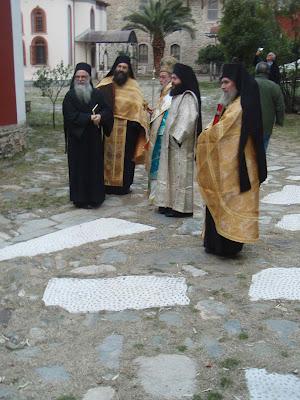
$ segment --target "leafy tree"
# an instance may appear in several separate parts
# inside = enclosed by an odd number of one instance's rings
[[[287,111],[291,112],[296,111],[296,101],[300,106],[300,96],[297,97],[297,90],[300,86],[300,62],[299,64],[300,56],[300,0],[287,0],[284,4],[275,11],[279,22],[285,23],[288,28],[289,44],[289,52],[288,57],[284,60],[284,64],[290,61],[294,63],[290,69],[283,65],[282,70],[282,78],[281,85],[284,96]]]
[[[34,86],[38,87],[42,91],[42,95],[48,97],[52,104],[52,116],[53,128],[55,128],[55,107],[58,97],[61,92],[63,88],[67,86],[71,77],[72,70],[72,66],[64,66],[63,62],[62,62],[52,69],[48,67],[43,67],[37,70],[34,76]]]
[[[206,64],[212,62],[217,64],[218,65],[222,64],[225,60],[225,57],[224,52],[221,46],[219,45],[209,45],[205,47],[200,49],[198,53],[198,59],[195,61],[199,64]]]
[[[265,1],[267,0],[226,0],[219,34],[219,40],[224,50],[227,61],[230,61],[233,57],[237,57],[241,60],[248,66],[252,64],[255,53],[258,47],[263,47],[265,54],[272,51],[279,55],[278,62],[291,58],[289,41],[286,36],[282,34],[278,24],[276,10],[279,10],[281,2],[277,0]]]
[[[263,47],[264,49],[262,56],[266,56],[268,52],[272,51],[277,54],[277,61],[279,65],[283,65],[282,77],[283,77],[281,84],[285,98],[287,110],[292,111],[295,107],[297,85],[299,85],[299,66],[297,61],[300,57],[300,0],[227,0],[224,2],[223,13],[219,35],[219,39],[228,62],[235,56],[242,60],[249,68],[252,64],[254,55],[258,47]],[[290,28],[288,36],[281,28],[279,23],[282,16],[290,20]],[[284,68],[284,64],[290,63],[294,62],[294,68],[288,70]]]
[[[165,43],[165,37],[170,34],[176,31],[183,30],[187,31],[194,38],[194,30],[191,26],[194,22],[191,12],[190,7],[184,5],[182,0],[150,0],[148,4],[142,7],[141,12],[134,12],[123,19],[129,23],[123,29],[138,29],[150,34],[152,44],[154,60],[154,66],[157,73],[158,73],[161,59],[164,55]]]

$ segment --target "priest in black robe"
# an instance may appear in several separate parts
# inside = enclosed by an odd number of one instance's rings
[[[70,89],[65,96],[63,103],[64,128],[66,141],[66,146],[68,158],[70,193],[70,199],[77,208],[96,208],[100,206],[105,198],[104,176],[103,153],[103,145],[105,136],[109,136],[113,126],[113,114],[111,108],[106,102],[103,95],[97,90],[93,88],[91,81],[91,65],[84,63],[78,63],[76,67],[71,83]]]

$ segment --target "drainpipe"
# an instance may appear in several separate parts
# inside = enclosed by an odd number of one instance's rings
[[[74,68],[76,64],[75,60],[76,56],[75,51],[75,38],[76,34],[75,25],[75,0],[72,0],[73,6],[73,66]]]

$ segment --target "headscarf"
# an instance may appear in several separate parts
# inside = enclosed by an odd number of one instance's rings
[[[135,79],[131,63],[130,59],[131,58],[125,55],[122,55],[117,57],[113,65],[110,70],[106,76],[107,77],[112,76],[114,73],[116,68],[120,63],[124,63],[128,65],[128,69],[129,77],[133,79]]]
[[[224,64],[221,79],[225,77],[235,82],[239,94],[241,98],[241,106],[243,111],[241,131],[238,154],[239,164],[240,190],[243,192],[250,190],[251,186],[248,173],[244,150],[249,136],[251,134],[256,154],[258,168],[259,182],[261,183],[266,179],[267,175],[266,156],[263,143],[263,129],[261,109],[259,90],[256,80],[248,73],[243,65],[239,63],[233,63],[231,64]]]
[[[84,62],[81,62],[76,65],[72,79],[70,84],[70,88],[71,90],[74,86],[75,75],[77,71],[81,70],[86,71],[89,75],[91,78],[91,65],[88,64]],[[90,82],[91,86],[93,87],[91,80]]]
[[[181,81],[181,85],[175,91],[171,90],[170,95],[181,94],[188,90],[193,92],[196,96],[198,101],[198,114],[197,133],[198,136],[202,130],[201,104],[201,99],[199,87],[197,79],[195,73],[191,67],[177,62],[174,66],[173,72]]]

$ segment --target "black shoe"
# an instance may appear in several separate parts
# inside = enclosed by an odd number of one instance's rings
[[[100,207],[102,203],[103,202],[91,202],[90,205],[91,208],[96,209]]]
[[[158,209],[158,213],[162,214],[166,214],[166,213],[171,211],[171,208],[165,207],[159,207]]]
[[[78,202],[74,203],[74,205],[76,208],[87,209],[91,209],[92,207],[91,205],[84,203],[79,203],[81,202],[77,203]]]
[[[193,217],[193,213],[185,213],[179,212],[175,210],[172,209],[164,214],[168,217],[182,218]]]

